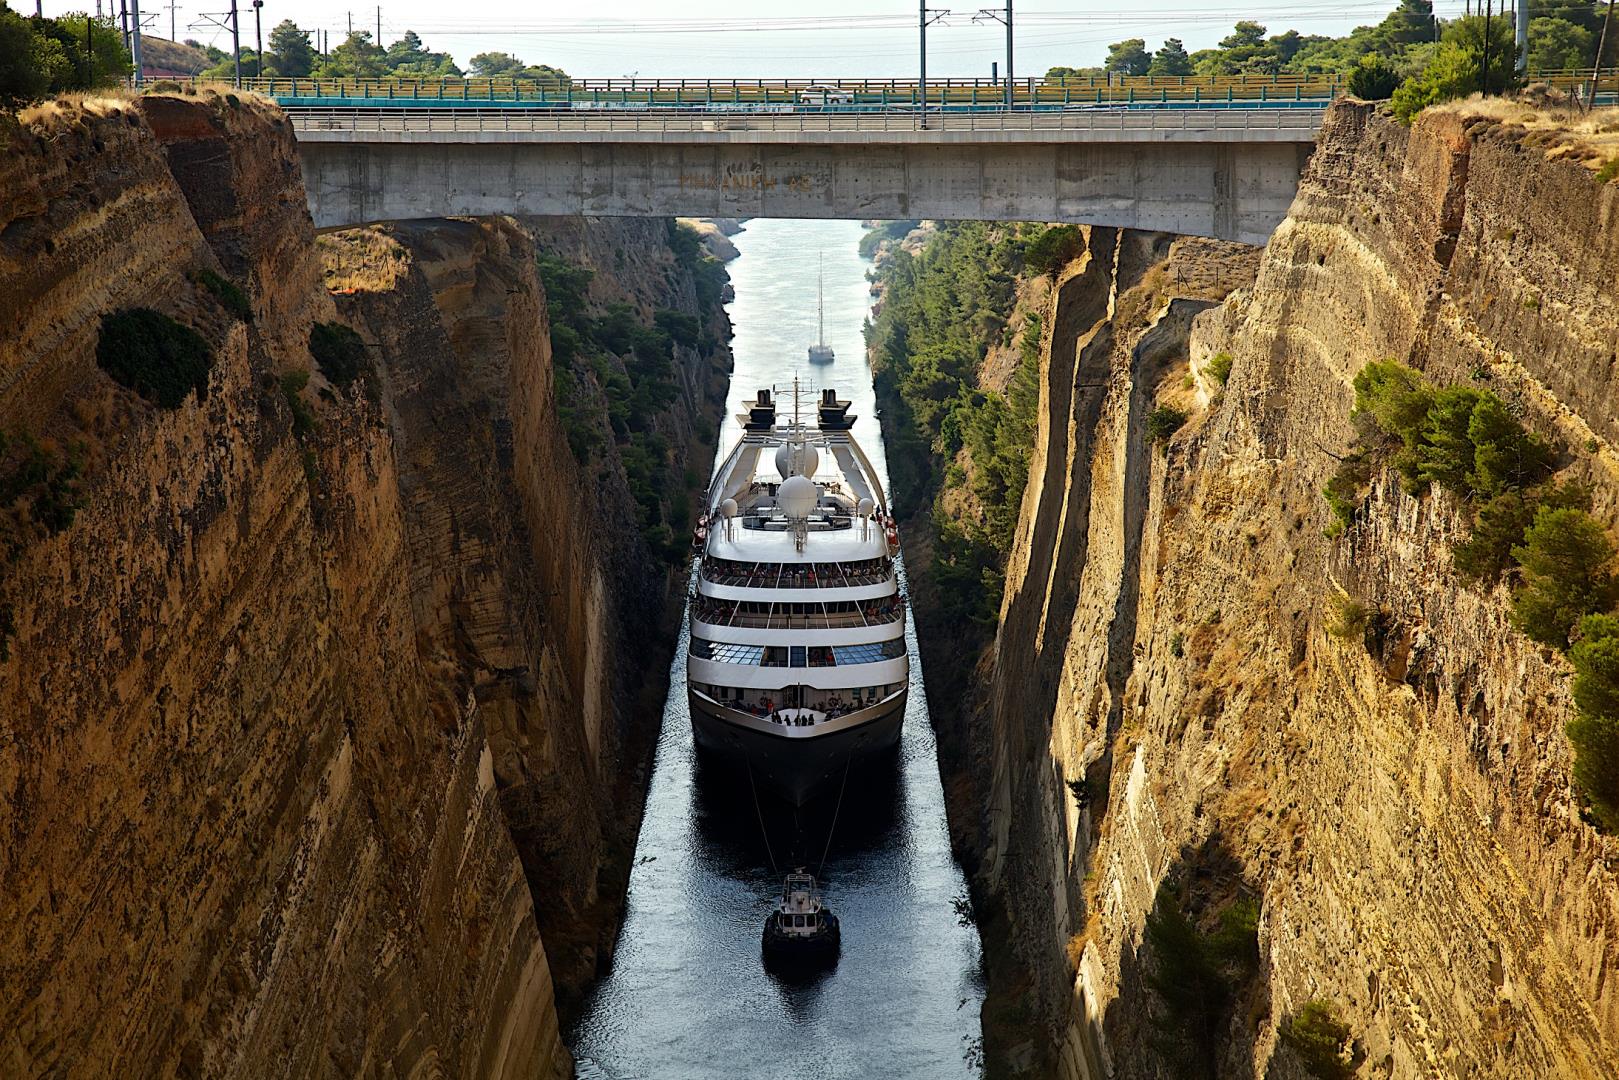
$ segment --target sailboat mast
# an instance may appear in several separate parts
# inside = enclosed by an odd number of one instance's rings
[[[818,284],[818,344],[824,347],[824,253],[819,253]]]

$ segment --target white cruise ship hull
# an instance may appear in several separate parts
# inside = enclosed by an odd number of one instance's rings
[[[738,770],[751,773],[755,785],[798,807],[822,791],[836,791],[848,768],[897,744],[901,732],[908,693],[903,689],[871,707],[808,727],[793,727],[724,707],[701,693],[687,691],[695,739],[700,749],[720,758]]]

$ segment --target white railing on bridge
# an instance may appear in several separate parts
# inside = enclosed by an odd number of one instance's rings
[[[488,133],[493,132],[584,134],[598,132],[663,134],[743,132],[866,133],[923,130],[923,119],[915,110],[851,113],[720,113],[706,110],[602,111],[519,109],[302,108],[289,106],[285,111],[298,132]],[[925,130],[931,132],[1069,132],[1076,134],[1119,132],[1205,133],[1274,132],[1308,141],[1315,137],[1324,110],[1312,108],[1243,109],[1175,108],[1134,109],[1101,107],[1038,111],[974,110],[928,113]]]

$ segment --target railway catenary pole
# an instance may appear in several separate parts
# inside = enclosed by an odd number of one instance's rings
[[[1006,73],[1005,102],[1008,109],[1013,106],[1014,84],[1013,55],[1013,11],[1012,0],[1007,0],[1005,18],[1006,40]]]
[[[1586,106],[1586,110],[1590,111],[1594,107],[1596,93],[1599,87],[1599,80],[1602,61],[1606,50],[1615,9],[1615,0],[1609,0],[1608,6],[1593,65],[1593,69]]]
[[[1514,0],[1515,22],[1515,61],[1514,70],[1521,78],[1527,71],[1528,27],[1529,16],[1527,0]]]
[[[142,84],[141,19],[139,5],[139,0],[130,0],[131,22],[130,50],[134,84],[138,86]]]
[[[919,80],[918,87],[920,127],[925,129],[927,125],[926,120],[926,32],[928,21],[927,0],[919,0],[919,31],[920,39]]]
[[[237,0],[231,0],[230,16],[232,39],[232,49],[234,72],[234,85],[240,88],[241,82],[240,42],[239,25],[239,13]]]
[[[252,0],[255,22],[255,53],[256,59],[254,75],[261,78],[264,74],[261,16],[261,11],[263,4],[263,0]]]
[[[1482,52],[1479,89],[1481,96],[1489,96],[1489,79],[1488,75],[1490,52],[1490,37],[1493,6],[1493,0],[1484,0],[1485,5],[1484,14]]]

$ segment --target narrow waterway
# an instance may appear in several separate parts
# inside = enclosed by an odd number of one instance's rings
[[[672,670],[660,744],[630,885],[627,917],[614,962],[571,1038],[581,1077],[641,1080],[725,1078],[968,1077],[979,1075],[981,972],[978,936],[966,916],[966,885],[950,854],[943,797],[913,632],[908,627],[912,683],[902,742],[896,754],[851,779],[839,810],[822,876],[826,900],[842,919],[842,953],[835,969],[812,979],[785,980],[766,972],[760,961],[761,927],[782,882],[771,862],[819,864],[833,814],[832,799],[794,821],[791,810],[767,804],[768,847],[746,781],[696,759],[687,709],[684,636]],[[742,255],[728,266],[737,296],[729,309],[736,333],[732,402],[774,385],[789,411],[794,374],[806,383],[806,415],[820,386],[833,386],[854,404],[855,432],[886,481],[886,467],[861,332],[870,304],[858,223],[757,220],[734,239]],[[838,356],[830,368],[811,368],[804,357],[816,334],[817,257],[824,257],[826,336]],[[741,433],[730,418],[720,434],[721,460]]]

